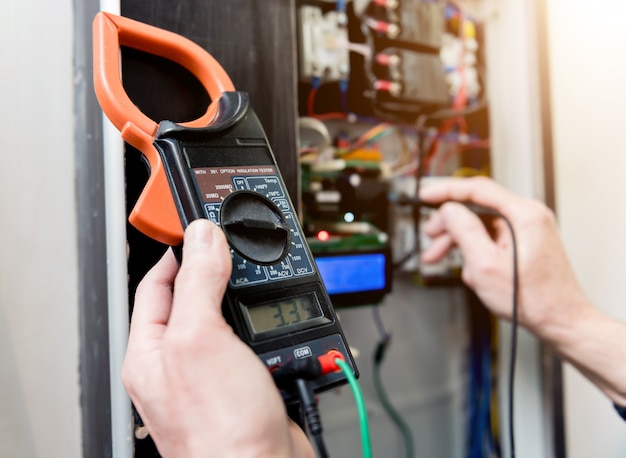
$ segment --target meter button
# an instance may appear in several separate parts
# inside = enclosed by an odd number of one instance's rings
[[[205,207],[205,213],[208,219],[219,226],[220,225],[219,216],[220,208],[220,204],[205,204],[204,209]]]
[[[277,207],[281,209],[282,211],[287,212],[291,210],[287,200],[285,199],[273,199],[274,203],[278,206]]]
[[[241,190],[228,195],[222,204],[220,213],[221,226],[231,247],[245,259],[260,265],[271,265],[282,261],[288,254],[291,236],[289,226],[282,213],[272,201],[256,192]]]
[[[235,177],[234,179],[233,177],[233,182],[235,189],[241,190],[243,189],[247,189],[246,179],[242,177]]]

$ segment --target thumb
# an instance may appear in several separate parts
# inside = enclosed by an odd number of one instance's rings
[[[174,297],[174,303],[168,326],[190,329],[196,326],[204,327],[211,324],[221,324],[223,320],[221,309],[222,300],[232,268],[232,262],[228,246],[223,233],[214,223],[204,219],[199,219],[191,223],[185,231],[183,250],[183,260],[175,282]]]
[[[488,256],[494,249],[495,245],[486,228],[478,216],[464,205],[456,202],[448,202],[440,207],[440,215],[446,231],[462,252],[465,263],[470,263],[478,259],[482,256]]]

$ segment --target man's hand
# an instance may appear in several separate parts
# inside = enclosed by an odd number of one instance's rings
[[[519,316],[520,324],[541,335],[551,331],[550,326],[559,324],[553,319],[556,312],[566,321],[568,316],[580,312],[578,304],[586,305],[583,293],[572,271],[560,238],[554,216],[550,210],[542,203],[513,194],[491,180],[483,178],[445,180],[425,186],[420,193],[420,198],[427,202],[444,203],[441,207],[424,226],[425,233],[433,239],[433,243],[421,256],[423,263],[437,262],[453,245],[458,245],[463,255],[462,278],[495,314],[501,317],[510,318],[512,309],[512,238],[508,227],[503,220],[496,220],[494,226],[495,234],[493,238],[477,215],[457,202],[472,203],[497,210],[510,221],[515,231],[518,252],[519,282],[520,289]]]
[[[550,345],[556,352],[574,365],[620,406],[626,404],[626,326],[602,313],[591,304],[580,287],[571,267],[561,240],[553,213],[543,203],[512,194],[488,178],[447,179],[427,186],[420,191],[420,198],[426,202],[437,203],[445,202],[426,224],[423,231],[433,239],[433,244],[420,256],[424,263],[437,262],[454,244],[459,247],[463,256],[462,278],[475,291],[482,301],[494,314],[509,319],[512,311],[512,238],[507,225],[501,220],[495,222],[495,237],[491,236],[480,219],[465,206],[455,202],[473,203],[494,209],[507,218],[514,228],[518,253],[519,283],[519,323]]]
[[[223,457],[261,457],[314,456],[311,446],[302,430],[288,419],[283,402],[267,369],[256,355],[233,332],[222,316],[221,303],[230,274],[232,261],[223,233],[217,226],[205,220],[192,222],[185,233],[183,261],[179,271],[173,252],[169,251],[145,277],[137,289],[127,352],[122,373],[123,383],[161,454],[166,458]]]

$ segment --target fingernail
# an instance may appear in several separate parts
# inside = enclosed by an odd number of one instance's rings
[[[212,223],[207,220],[201,219],[192,222],[188,227],[185,232],[185,243],[194,243],[211,244],[213,240],[212,231]]]

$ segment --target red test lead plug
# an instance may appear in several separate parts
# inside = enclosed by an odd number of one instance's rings
[[[295,379],[313,380],[330,373],[342,371],[335,361],[338,359],[345,361],[344,355],[337,350],[331,350],[326,353],[316,358],[307,358],[299,360],[293,360],[271,371],[273,377],[276,384],[281,388],[290,387]]]
[[[342,353],[337,350],[331,350],[323,355],[317,358],[320,364],[321,368],[321,375],[325,375],[334,372],[341,372],[341,368],[339,366],[336,362],[337,358],[345,362],[345,358]]]

